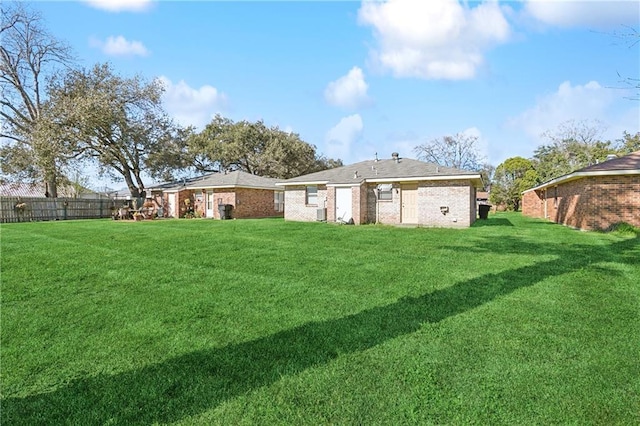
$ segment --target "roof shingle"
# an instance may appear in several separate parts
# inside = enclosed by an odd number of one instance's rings
[[[365,181],[387,180],[391,179],[406,180],[413,178],[441,178],[445,177],[479,179],[479,173],[441,166],[416,160],[402,158],[397,161],[393,159],[377,160],[368,160],[353,164],[300,176],[279,182],[279,186],[293,185],[301,183],[353,184],[359,184]]]

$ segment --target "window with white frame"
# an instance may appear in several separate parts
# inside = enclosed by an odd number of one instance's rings
[[[274,210],[277,212],[283,212],[284,210],[284,192],[282,191],[274,191]]]
[[[378,201],[391,201],[393,197],[393,196],[392,192],[393,188],[392,184],[381,184],[377,186]]]
[[[317,186],[307,186],[306,189],[306,204],[309,205],[317,205],[318,196],[317,192],[318,192]]]

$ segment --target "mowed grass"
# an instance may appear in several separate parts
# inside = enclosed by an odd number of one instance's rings
[[[1,425],[68,424],[559,424],[640,425],[640,240],[635,234],[582,232],[513,214],[496,214],[468,229],[457,230],[285,222],[277,219],[224,221],[178,220],[135,222],[83,221],[7,224],[1,226]]]

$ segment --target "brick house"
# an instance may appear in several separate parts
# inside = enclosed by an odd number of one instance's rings
[[[219,205],[228,204],[232,206],[231,217],[236,218],[247,218],[282,217],[284,210],[284,196],[283,189],[275,186],[276,179],[269,178],[253,175],[239,170],[227,173],[213,173],[188,180],[155,186],[149,189],[153,200],[158,207],[162,206],[162,217],[184,217],[185,213],[191,208],[201,217],[220,219]]]
[[[583,168],[530,189],[523,193],[522,206],[523,214],[532,217],[545,218],[560,224],[580,229],[588,230],[605,229],[618,222],[626,222],[640,228],[640,150],[623,157],[610,159],[604,162]]]
[[[308,221],[325,220],[329,222],[352,220],[354,224],[374,223],[448,227],[468,227],[476,220],[476,188],[482,188],[482,181],[479,173],[460,170],[400,157],[394,152],[392,159],[378,160],[369,160],[337,168],[296,177],[276,184],[285,188],[285,220]]]

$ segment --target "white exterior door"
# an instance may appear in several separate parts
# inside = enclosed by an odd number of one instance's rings
[[[214,194],[212,190],[208,190],[206,193],[206,209],[205,216],[208,218],[213,218],[214,216]]]
[[[168,210],[167,217],[178,217],[178,215],[175,210],[176,206],[176,196],[177,194],[170,193],[167,198],[168,202]]]
[[[417,224],[418,220],[417,207],[417,185],[408,185],[402,186],[401,203],[402,203],[401,220],[402,223]]]
[[[347,222],[353,217],[352,206],[352,187],[340,188],[339,186],[336,190],[336,200],[335,207],[336,211],[335,213],[336,221],[342,221]]]

